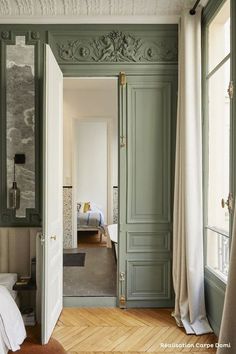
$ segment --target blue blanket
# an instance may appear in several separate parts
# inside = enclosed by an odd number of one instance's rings
[[[103,214],[100,212],[92,212],[82,213],[78,212],[77,217],[77,228],[86,228],[90,227],[99,228],[104,228],[104,221]]]

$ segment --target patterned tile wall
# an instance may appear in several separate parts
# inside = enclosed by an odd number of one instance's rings
[[[72,187],[70,186],[68,187],[63,187],[63,235],[64,233],[63,240],[63,247],[66,248],[72,248]]]
[[[118,187],[113,187],[113,223],[118,223]]]

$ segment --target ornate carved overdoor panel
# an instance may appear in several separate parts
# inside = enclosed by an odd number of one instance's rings
[[[158,35],[154,36],[149,33],[145,35],[143,32],[134,34],[126,31],[113,30],[113,31],[101,33],[100,35],[96,35],[96,33],[89,33],[85,31],[79,33],[71,32],[68,39],[68,34],[51,32],[49,38],[49,42],[60,64],[99,63],[172,63],[177,61],[178,55],[177,39],[175,33],[170,31],[169,35]]]

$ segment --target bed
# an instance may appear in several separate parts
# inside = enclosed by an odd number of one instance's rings
[[[24,323],[20,312],[11,294],[8,289],[4,286],[0,285],[0,353],[4,353],[4,354],[8,352],[8,350],[17,351],[20,349],[20,346],[26,337],[26,333]]]
[[[102,210],[96,204],[89,202],[78,202],[77,205],[77,231],[98,231],[98,233],[100,237],[100,243],[102,240],[102,235],[106,235],[106,226],[104,222],[104,216]]]

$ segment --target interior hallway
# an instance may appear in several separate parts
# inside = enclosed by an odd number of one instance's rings
[[[53,333],[53,337],[58,340],[69,354],[89,354],[96,353],[105,354],[114,353],[118,354],[127,353],[165,353],[174,354],[178,353],[205,354],[211,354],[216,353],[216,349],[197,348],[197,344],[214,344],[218,341],[214,334],[200,336],[190,335],[186,335],[183,329],[177,327],[175,321],[171,316],[171,309],[137,309],[121,310],[117,308],[65,308],[62,313],[55,329]],[[194,345],[192,349],[182,348],[162,348],[161,343],[169,343]]]
[[[68,249],[64,250],[64,253],[85,253],[85,262],[84,266],[67,266],[63,267],[63,295],[68,297],[73,296],[83,296],[116,297],[117,273],[117,268],[114,248],[107,248],[107,242],[108,240],[106,236],[102,235],[102,239],[100,241],[100,236],[97,231],[80,231],[78,234],[78,248],[74,249]]]

